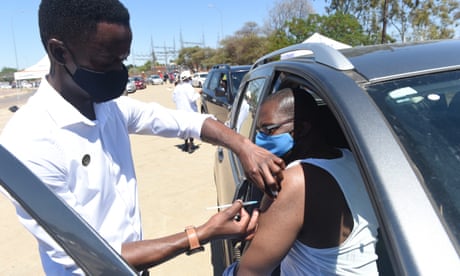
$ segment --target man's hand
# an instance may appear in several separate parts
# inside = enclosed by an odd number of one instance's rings
[[[226,147],[236,153],[242,164],[246,175],[252,182],[256,184],[259,189],[266,192],[272,198],[276,197],[281,188],[280,184],[282,180],[282,171],[285,167],[284,161],[280,158],[274,155],[268,151],[256,145],[247,138],[237,133],[223,124],[213,119],[207,118],[204,123],[201,132],[201,140]]]
[[[211,217],[204,225],[198,227],[198,231],[205,237],[209,237],[208,240],[231,238],[251,239],[253,236],[256,229],[259,214],[258,210],[254,210],[251,217],[244,208],[241,200],[236,200],[232,206],[219,212]]]
[[[256,184],[259,189],[263,191],[269,196],[275,198],[280,190],[281,190],[282,172],[285,167],[284,161],[280,158],[274,155],[265,149],[258,146],[247,140],[245,145],[241,146],[238,156],[243,166],[246,175],[252,182]]]

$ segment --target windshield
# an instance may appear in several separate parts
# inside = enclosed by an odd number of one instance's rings
[[[460,228],[459,220],[460,209],[460,123],[460,71],[452,71],[390,81],[369,86],[367,90],[381,110],[402,143],[411,159],[423,178],[425,189],[430,195],[440,216],[444,219],[455,241],[459,244]]]
[[[244,76],[248,71],[239,71],[237,72],[233,72],[232,75],[232,85],[233,87],[232,92],[235,94],[231,97],[234,98],[239,88],[241,82]]]

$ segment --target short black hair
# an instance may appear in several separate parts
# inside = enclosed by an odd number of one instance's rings
[[[316,101],[314,97],[309,93],[305,89],[300,88],[293,89],[295,101],[295,122],[303,121],[307,121],[314,125],[317,123],[319,114],[319,109]]]
[[[41,40],[47,52],[47,41],[52,38],[56,38],[66,43],[83,43],[87,42],[90,36],[96,32],[97,24],[102,22],[113,23],[129,26],[129,13],[125,6],[117,0],[42,0],[39,7],[39,25]]]
[[[280,90],[275,93],[269,95],[264,101],[265,102],[273,101],[278,103],[278,111],[288,117],[294,118],[294,94],[292,89],[290,88],[285,88]]]

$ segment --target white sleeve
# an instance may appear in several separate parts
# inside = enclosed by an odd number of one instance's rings
[[[207,118],[215,118],[211,115],[198,113],[199,112],[189,112],[167,108],[162,106],[157,103],[147,103],[135,100],[128,97],[120,97],[117,102],[126,120],[129,133],[157,135],[164,137],[169,137],[186,138],[191,137],[200,139],[202,125]]]

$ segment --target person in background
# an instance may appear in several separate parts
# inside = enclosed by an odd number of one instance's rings
[[[166,83],[167,84],[169,79],[169,75],[166,71],[165,73],[164,71],[163,78],[164,83]]]
[[[235,236],[243,237],[252,232],[255,223],[243,209],[241,202],[235,202],[232,207],[212,217],[204,224],[198,227],[187,227],[186,231],[155,239],[144,239],[142,232],[137,183],[130,143],[130,134],[153,135],[178,138],[192,137],[229,148],[237,154],[243,165],[246,175],[262,188],[268,186],[275,191],[280,189],[277,178],[284,168],[282,159],[259,147],[208,115],[168,109],[156,103],[145,103],[122,95],[128,79],[128,72],[123,62],[130,54],[132,35],[129,12],[119,0],[41,0],[38,12],[40,34],[43,45],[50,60],[50,71],[42,80],[39,88],[23,107],[17,111],[4,128],[0,138],[0,144],[13,154],[59,197],[71,207],[135,268],[142,271],[184,252],[194,252],[211,239]],[[36,237],[44,271],[48,275],[82,275],[83,271],[72,260],[37,223],[16,203],[17,213],[21,222]],[[243,216],[239,222],[233,219],[238,212]]]
[[[197,105],[197,101],[200,97],[199,93],[195,92],[195,90],[191,84],[191,79],[192,79],[191,75],[189,71],[184,71],[181,75],[181,82],[176,85],[173,92],[173,100],[176,105],[176,109],[181,110],[188,112],[197,112],[198,110]],[[194,139],[193,137],[186,137],[184,140],[183,150],[191,154],[195,150]]]
[[[256,142],[281,157],[287,162],[292,161],[283,173],[282,188],[275,201],[265,195],[262,200],[257,230],[253,239],[243,254],[239,263],[235,263],[226,269],[224,275],[269,275],[278,268],[283,275],[378,275],[375,248],[378,225],[359,170],[352,154],[348,149],[332,147],[326,143],[319,127],[318,114],[318,107],[313,97],[304,90],[294,93],[292,89],[286,88],[270,96],[261,104],[257,126]]]

